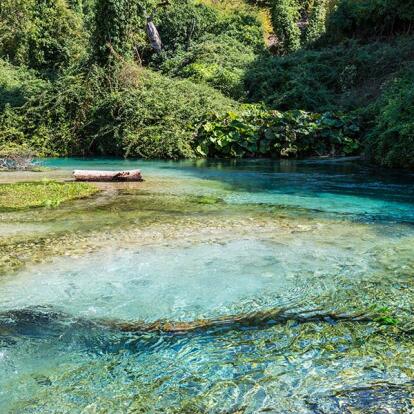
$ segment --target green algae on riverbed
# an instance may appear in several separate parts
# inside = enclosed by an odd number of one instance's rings
[[[279,210],[268,206],[247,205],[243,206],[228,205],[219,196],[223,189],[214,182],[209,189],[209,181],[196,182],[200,186],[204,193],[191,193],[188,188],[188,180],[155,178],[138,185],[128,183],[106,184],[99,184],[100,192],[92,197],[63,204],[58,208],[0,212],[0,275],[17,269],[31,262],[38,263],[58,255],[79,254],[109,245],[118,246],[136,243],[145,244],[180,238],[192,239],[205,232],[205,238],[218,233],[238,229],[245,233],[251,231],[254,226],[261,228],[269,226],[269,230],[273,228],[291,227],[288,221],[279,219]]]
[[[380,278],[385,281],[389,276],[397,281],[400,276],[414,273],[411,251],[414,247],[412,231],[405,225],[373,225],[355,222],[335,220],[329,215],[284,208],[263,204],[232,205],[224,202],[218,195],[210,196],[154,192],[132,186],[108,185],[98,195],[89,199],[75,201],[52,210],[37,210],[3,213],[0,217],[0,225],[3,235],[0,239],[1,258],[0,263],[0,274],[4,275],[35,263],[49,262],[58,256],[83,257],[101,249],[115,249],[163,245],[188,246],[202,242],[223,243],[233,240],[249,238],[253,235],[269,242],[279,244],[281,249],[289,246],[299,252],[301,243],[318,243],[321,247],[336,246],[349,250],[356,257],[362,254],[373,257],[386,273]],[[360,302],[352,310],[356,312],[376,304],[383,305],[389,303],[386,296],[392,297],[388,284],[384,289],[377,289],[378,302],[371,298],[364,301],[357,295],[352,302]],[[326,303],[342,303],[329,296]],[[402,235],[396,239],[390,232],[392,228],[392,233],[398,232]],[[347,266],[351,269],[352,263],[348,260]],[[377,281],[372,286],[379,286]]]
[[[343,232],[350,233],[350,227],[344,227],[324,217],[315,218],[300,210],[289,211],[285,209],[267,205],[230,205],[225,203],[218,197],[193,195],[153,193],[135,188],[127,189],[108,188],[92,198],[71,202],[56,209],[48,210],[40,209],[24,211],[0,213],[0,249],[1,253],[0,266],[0,275],[17,269],[26,264],[42,262],[59,255],[78,255],[108,246],[114,247],[188,240],[225,240],[231,238],[243,237],[252,233],[271,235],[281,242],[286,235],[292,233],[297,235],[311,231],[316,232],[323,228],[328,230],[327,237]],[[355,231],[364,233],[368,226],[354,224]]]
[[[86,183],[60,183],[48,180],[44,180],[40,182],[25,182],[6,184],[0,184],[0,211],[14,210],[18,210],[37,207],[56,207],[64,202],[76,199],[88,197],[99,191],[97,187]]]

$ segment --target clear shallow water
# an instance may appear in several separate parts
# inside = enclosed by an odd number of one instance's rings
[[[157,175],[180,178],[199,178],[218,181],[223,187],[210,190],[215,191],[230,203],[263,203],[304,208],[355,216],[361,219],[372,220],[385,220],[414,222],[414,174],[407,172],[388,172],[367,167],[359,161],[336,160],[306,161],[287,161],[275,162],[264,160],[240,161],[191,161],[169,162],[99,159],[88,160],[76,159],[51,159],[44,162],[46,166],[71,170],[79,168],[102,169],[125,169],[140,168],[145,176]]]
[[[195,319],[262,310],[266,300],[270,308],[298,305],[324,291],[334,289],[341,278],[347,280],[367,278],[379,267],[375,264],[375,253],[368,250],[358,258],[354,250],[326,244],[314,237],[309,240],[286,240],[282,243],[254,239],[217,243],[204,243],[182,248],[176,246],[100,252],[77,259],[57,259],[50,264],[33,268],[17,276],[11,276],[0,285],[1,311],[34,307],[47,307],[76,316],[150,322],[162,319],[191,321]],[[363,248],[369,248],[369,242]]]
[[[7,252],[11,259],[22,260],[28,256],[26,269],[4,275],[0,280],[0,412],[21,413],[113,412],[128,413],[414,413],[414,348],[412,316],[414,309],[414,230],[412,226],[414,182],[409,175],[377,174],[354,163],[322,162],[276,163],[251,161],[239,164],[139,162],[147,179],[144,187],[130,188],[49,210],[4,214],[10,245]],[[136,162],[109,160],[50,160],[47,164],[64,168],[132,168]],[[36,264],[41,255],[30,255],[35,251],[57,255],[43,264]],[[396,326],[385,325],[387,316],[399,320]],[[23,228],[15,242],[12,238],[16,227]]]

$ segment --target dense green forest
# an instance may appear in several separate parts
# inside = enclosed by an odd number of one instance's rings
[[[407,0],[130,0],[2,0],[0,4],[0,147],[5,148],[28,147],[43,155],[115,155],[158,158],[208,157],[293,157],[364,154],[367,161],[389,167],[414,168],[414,0]]]

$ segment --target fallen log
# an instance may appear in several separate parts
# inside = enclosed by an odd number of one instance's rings
[[[103,182],[108,181],[143,181],[142,176],[140,170],[112,171],[83,170],[82,170],[76,170],[72,172],[76,181],[99,181]]]

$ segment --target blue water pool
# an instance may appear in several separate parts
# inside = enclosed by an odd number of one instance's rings
[[[414,413],[414,323],[414,176],[407,173],[376,171],[355,160],[297,161],[284,162],[257,160],[235,162],[209,161],[156,162],[109,159],[48,159],[43,163],[70,177],[71,168],[125,169],[141,168],[146,182],[138,185],[108,185],[95,197],[65,204],[53,210],[43,209],[0,213],[2,272],[0,279],[0,413],[276,413],[280,414],[361,413]]]

